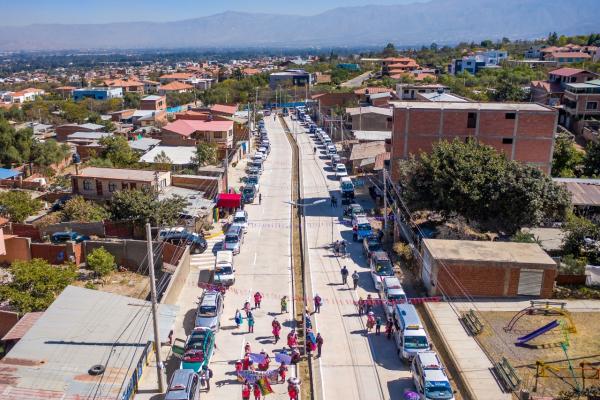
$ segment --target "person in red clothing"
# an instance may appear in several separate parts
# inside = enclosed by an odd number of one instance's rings
[[[288,335],[287,338],[287,345],[292,349],[296,347],[297,347],[297,336],[294,329],[292,329]]]
[[[259,386],[257,385],[259,384],[255,384],[253,389],[254,399],[256,400],[260,400],[262,394]]]
[[[322,304],[322,300],[320,296],[317,294],[314,298],[314,305],[315,313],[320,313],[320,309]]]
[[[277,344],[280,338],[280,333],[282,328],[280,323],[277,319],[276,317],[275,317],[272,323],[272,332],[274,336],[275,342],[273,343]]]
[[[288,370],[287,365],[286,367],[285,363],[281,363],[278,369],[279,376],[282,382],[285,382],[286,376],[286,374]]]
[[[289,399],[292,400],[296,400],[298,397],[298,389],[297,385],[293,384],[289,384],[288,387],[288,391]]]
[[[242,389],[242,400],[250,400],[251,390],[250,386],[247,382],[243,384]]]
[[[237,360],[235,364],[236,375],[237,374],[243,370],[243,364],[242,360]]]
[[[263,297],[261,293],[257,291],[254,295],[254,298],[255,308],[260,308],[261,302]]]
[[[248,370],[249,368],[250,361],[249,356],[247,353],[243,359],[242,364],[243,370]]]

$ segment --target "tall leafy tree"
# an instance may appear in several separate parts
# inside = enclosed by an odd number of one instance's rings
[[[61,212],[62,214],[62,219],[65,221],[81,222],[85,223],[90,222],[100,222],[109,217],[109,214],[105,208],[90,201],[86,201],[82,196],[76,196],[66,202]]]
[[[12,191],[0,192],[0,213],[12,221],[21,223],[28,217],[42,209],[42,203],[37,199],[32,198],[27,192],[16,190],[10,190]]]
[[[196,150],[196,154],[195,161],[199,166],[203,166],[217,163],[217,146],[213,143],[202,142],[197,145]]]
[[[564,134],[560,134],[556,136],[553,157],[551,176],[564,177],[574,177],[579,174],[583,163],[584,155],[574,146],[574,140],[570,135]]]
[[[143,223],[150,222],[153,226],[160,225],[169,225],[173,224],[177,221],[180,214],[184,209],[186,205],[186,200],[177,196],[160,201],[156,197],[152,191],[136,189],[119,191],[114,194],[109,206],[109,210],[113,220],[132,220]]]
[[[600,177],[600,143],[590,142],[586,149],[586,154],[583,161],[584,167],[583,169],[585,176],[592,177]]]
[[[6,301],[20,312],[23,313],[34,311],[44,311],[62,291],[67,286],[74,281],[77,275],[75,266],[57,267],[50,265],[47,261],[40,259],[34,259],[30,261],[17,261],[13,262],[10,268],[12,279],[10,283],[0,286],[0,299]]]
[[[110,160],[113,166],[119,168],[130,167],[136,165],[139,158],[138,154],[129,146],[126,138],[116,135],[102,138],[99,143],[104,147],[104,149],[101,154],[104,159]]]
[[[405,196],[413,207],[438,211],[447,216],[457,214],[491,229],[495,229],[512,233],[517,231],[520,227],[537,224],[546,219],[563,219],[570,205],[570,198],[565,190],[536,168],[516,162],[507,160],[503,154],[497,152],[494,148],[471,141],[464,143],[458,140],[450,142],[442,141],[435,145],[430,153],[421,153],[419,158],[414,157],[401,165],[402,177],[401,182],[405,187]]]

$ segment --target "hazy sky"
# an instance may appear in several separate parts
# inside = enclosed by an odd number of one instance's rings
[[[209,15],[230,10],[236,11],[310,15],[341,6],[357,6],[371,4],[404,4],[428,1],[426,0],[298,0],[294,1],[284,0],[220,0],[216,1],[200,0],[44,0],[23,0],[19,1],[1,0],[0,5],[1,14],[0,25],[26,25],[34,23],[93,23],[143,21],[169,21],[185,19]]]

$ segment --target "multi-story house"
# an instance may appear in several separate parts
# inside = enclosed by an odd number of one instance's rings
[[[547,81],[532,81],[530,86],[531,90],[531,101],[556,106],[562,103],[565,87],[569,83],[582,83],[591,80],[596,79],[599,75],[582,69],[564,67],[549,72]]]
[[[443,140],[451,141],[456,138],[462,141],[471,138],[481,143],[489,145],[504,153],[508,159],[515,160],[534,165],[549,174],[551,168],[554,137],[556,130],[558,112],[553,108],[539,104],[525,103],[436,102],[415,102],[399,101],[394,103],[391,161],[393,176],[398,177],[398,160],[407,158],[412,154],[416,155],[422,152],[429,152],[434,143]]]
[[[227,148],[232,148],[234,135],[233,130],[233,121],[213,121],[197,120],[179,119],[164,126],[160,132],[153,137],[161,140],[162,145],[175,146],[195,146],[199,143],[203,142],[214,143],[218,146],[218,153],[219,157],[224,157]]]
[[[132,189],[154,189],[158,191],[171,185],[171,173],[164,171],[147,171],[147,170],[88,167],[79,171],[79,174],[71,175],[72,183],[72,192],[88,199],[110,199],[116,191]]]
[[[106,100],[114,98],[123,98],[123,91],[121,87],[101,87],[95,88],[91,87],[87,88],[77,89],[73,91],[73,101],[79,101],[86,98],[90,98],[96,100]]]
[[[489,50],[487,51],[481,51],[465,56],[460,59],[454,59],[449,67],[449,72],[452,74],[456,74],[465,71],[475,75],[480,69],[487,68],[496,68],[500,66],[501,62],[508,58],[508,52],[504,50]]]
[[[596,121],[600,116],[600,79],[588,81],[584,83],[568,83],[565,88],[563,104],[563,109],[566,114],[564,122],[565,127],[577,133],[582,133],[587,121],[595,119]]]

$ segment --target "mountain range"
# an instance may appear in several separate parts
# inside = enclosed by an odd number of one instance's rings
[[[336,8],[313,16],[255,13],[226,12],[210,16],[172,22],[141,22],[94,24],[36,24],[25,26],[0,26],[0,50],[7,51],[97,49],[208,48],[279,47],[292,48],[334,46],[347,47],[380,46],[390,42],[400,45],[443,44],[507,37],[511,39],[528,39],[545,37],[551,30],[568,35],[589,33],[600,30],[600,9],[598,0],[432,0],[428,2],[399,5],[376,5]]]

